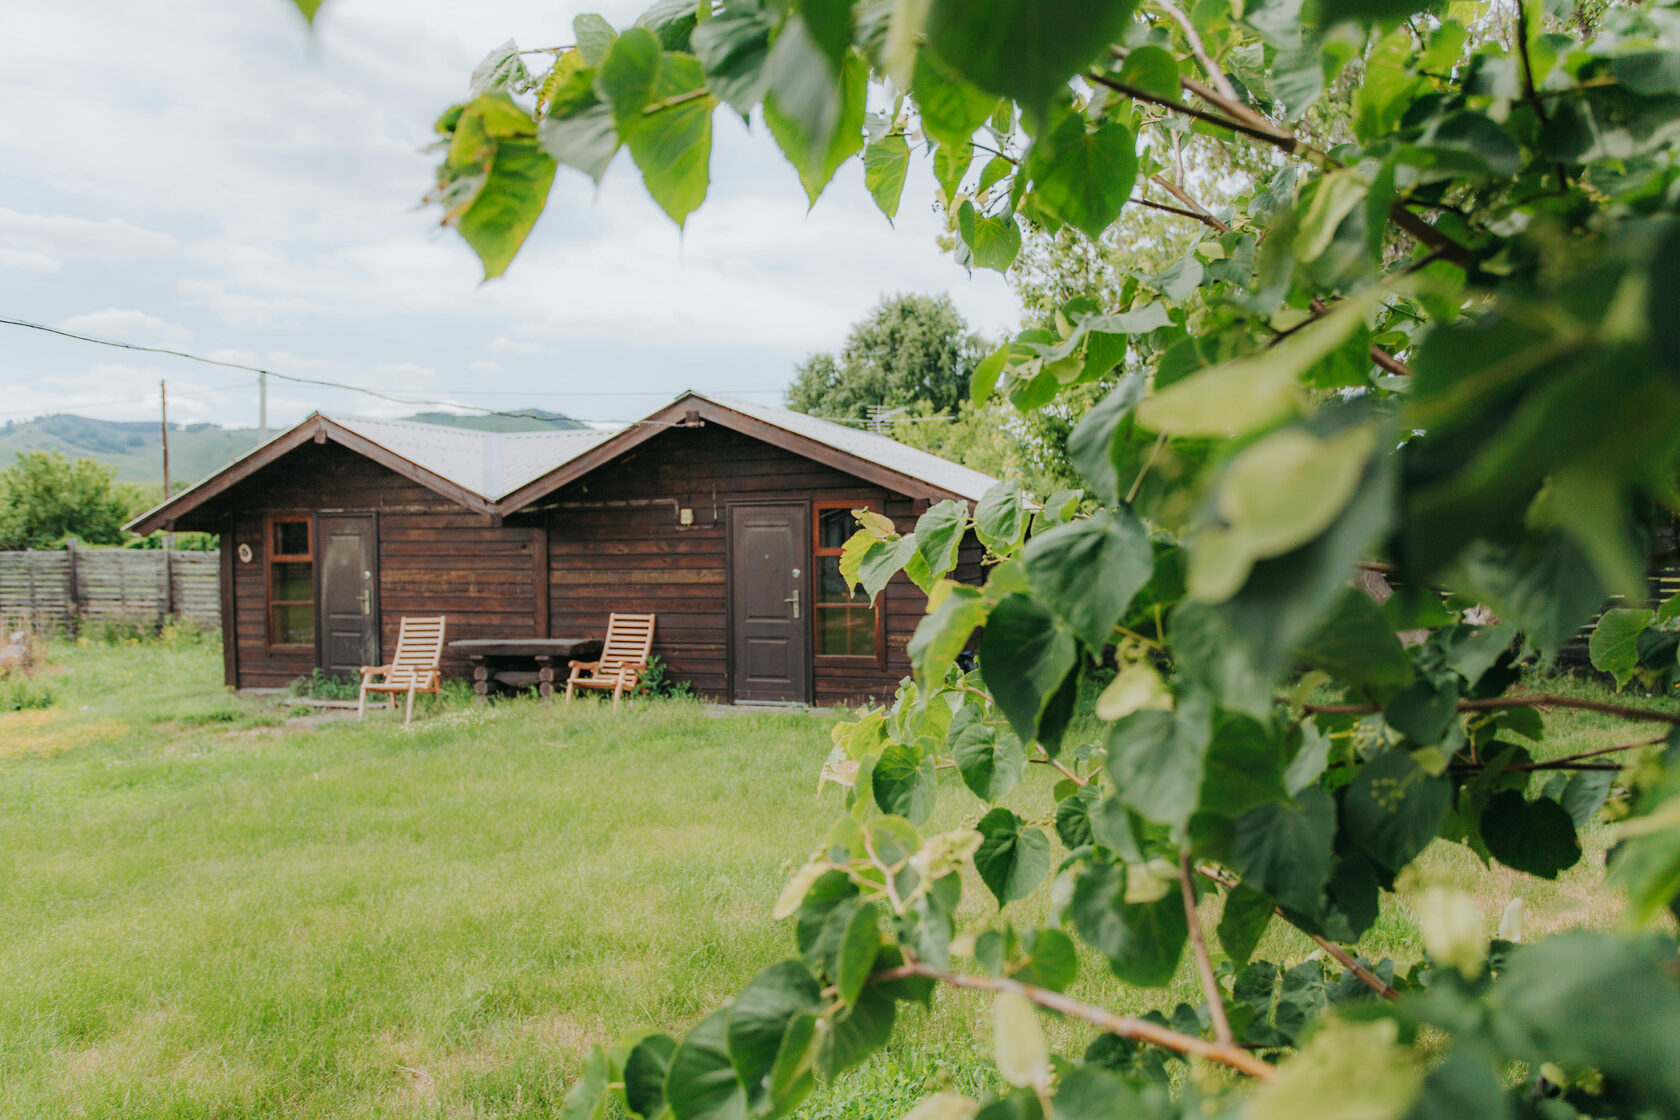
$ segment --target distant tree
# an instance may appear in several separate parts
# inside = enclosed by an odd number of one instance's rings
[[[121,527],[133,509],[136,496],[132,488],[114,484],[116,468],[91,459],[69,460],[59,452],[36,451],[20,453],[14,467],[0,472],[0,549],[55,547],[70,535],[90,544],[121,545],[126,537]]]
[[[828,417],[865,419],[869,406],[906,407],[927,406],[930,414],[953,413],[968,394],[970,377],[985,352],[983,341],[970,330],[947,296],[901,294],[886,298],[863,320],[853,326],[838,357],[823,352],[812,356],[798,368],[796,379],[788,393],[788,404],[793,410]]]

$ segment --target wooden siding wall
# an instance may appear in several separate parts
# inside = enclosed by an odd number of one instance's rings
[[[481,637],[531,636],[540,632],[536,577],[545,558],[539,536],[529,528],[503,528],[424,487],[335,444],[305,446],[253,476],[192,516],[195,529],[232,517],[232,539],[223,538],[222,549],[235,552],[240,544],[249,544],[254,555],[252,563],[233,561],[237,674],[239,687],[279,687],[315,668],[314,650],[272,650],[268,647],[264,591],[264,526],[271,513],[375,512],[377,518],[382,657],[393,653],[400,619],[405,614],[447,614],[447,640]],[[444,677],[467,676],[468,664],[445,648]]]
[[[715,425],[695,429],[674,428],[539,502],[548,534],[551,628],[554,636],[601,635],[613,610],[657,613],[654,653],[666,662],[671,675],[715,700],[727,698],[728,592],[725,565],[728,506],[731,502],[877,499],[902,531],[909,531],[925,506],[827,466]],[[890,697],[910,668],[906,643],[925,611],[926,597],[901,573],[883,593],[887,652],[884,669],[872,660],[812,658],[815,702],[822,705]],[[979,546],[969,543],[960,574],[971,580],[979,578]],[[678,524],[678,509],[693,509],[693,525]]]

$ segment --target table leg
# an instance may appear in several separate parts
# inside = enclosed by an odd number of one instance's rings
[[[535,659],[538,665],[538,692],[540,703],[550,703],[552,699],[554,676],[554,671],[551,657],[546,655],[538,655]]]
[[[475,694],[475,701],[479,703],[487,703],[489,688],[489,669],[484,660],[475,658],[473,662],[473,686]]]

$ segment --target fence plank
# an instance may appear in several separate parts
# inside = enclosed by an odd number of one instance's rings
[[[220,628],[219,555],[215,552],[172,554],[171,572],[165,572],[164,552],[151,550],[80,549],[73,556],[67,551],[0,551],[0,620],[28,622],[44,628],[65,630],[84,621],[103,621],[155,630],[170,616],[188,619],[207,629]]]

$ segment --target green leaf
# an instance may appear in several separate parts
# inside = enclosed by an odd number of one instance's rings
[[[698,4],[690,0],[655,0],[635,20],[636,27],[648,29],[655,34],[663,50],[687,52],[690,48],[690,36],[698,21],[697,10]]]
[[[1181,828],[1199,804],[1204,762],[1211,737],[1211,725],[1206,704],[1193,696],[1182,697],[1175,711],[1143,710],[1116,722],[1109,732],[1107,768],[1121,802],[1144,819]]]
[[[955,568],[961,544],[968,521],[968,508],[965,503],[953,500],[937,502],[919,517],[914,532],[918,550],[928,564],[931,576],[936,579],[942,578]]]
[[[931,690],[944,680],[947,672],[976,629],[985,624],[991,605],[990,600],[978,589],[962,585],[948,585],[932,613],[923,618],[910,639],[907,650],[920,687]]]
[[[490,52],[475,68],[471,76],[470,87],[474,94],[522,92],[532,86],[532,80],[522,61],[516,41],[511,39]]]
[[[619,37],[617,32],[608,21],[598,14],[586,13],[575,17],[573,21],[574,36],[578,50],[584,62],[591,66],[598,66],[605,57]]]
[[[728,1048],[727,1035],[729,1011],[725,1009],[714,1012],[690,1029],[673,1052],[665,1085],[665,1098],[676,1120],[745,1120],[747,1109],[746,1093],[738,1079]]]
[[[1121,82],[1168,101],[1177,102],[1180,98],[1180,77],[1176,57],[1168,50],[1158,45],[1143,45],[1132,49],[1124,60],[1119,77]]]
[[[976,266],[1006,272],[1019,252],[1021,244],[1021,233],[1013,215],[1008,213],[988,217],[981,214],[971,201],[964,200],[958,212],[958,230]]]
[[[1297,380],[1317,363],[1332,355],[1353,331],[1364,324],[1366,314],[1376,303],[1380,290],[1372,286],[1346,298],[1320,318],[1259,353],[1209,367],[1144,399],[1136,408],[1137,421],[1143,428],[1177,438],[1238,436],[1263,429],[1299,411],[1304,399]]]
[[[1367,183],[1356,169],[1344,168],[1329,172],[1321,178],[1310,203],[1297,228],[1293,245],[1296,259],[1302,263],[1318,259],[1328,248],[1340,224],[1363,200],[1369,188]]]
[[[664,1087],[676,1042],[670,1035],[656,1033],[642,1039],[625,1058],[623,1075],[626,1104],[632,1112],[647,1120],[653,1120],[665,1106]]]
[[[708,97],[701,97],[678,104],[673,99],[705,90],[702,65],[690,55],[668,54],[660,67],[653,92],[656,105],[628,120],[620,119],[619,131],[641,170],[647,189],[666,214],[681,227],[689,214],[704,201],[709,183],[712,107]]]
[[[1041,928],[1023,931],[1022,944],[1028,955],[1024,964],[1014,975],[1024,983],[1032,984],[1056,991],[1063,991],[1078,976],[1078,950],[1069,936],[1058,929]]]
[[[1012,351],[1011,345],[1007,342],[982,360],[976,368],[970,382],[970,391],[971,399],[976,406],[984,405],[992,394],[998,379],[1005,367]]]
[[[595,87],[601,100],[612,106],[615,118],[621,127],[637,116],[654,97],[654,83],[659,74],[663,54],[657,37],[646,28],[634,27],[613,42],[597,68]]]
[[[1265,933],[1273,916],[1273,902],[1265,894],[1244,885],[1239,885],[1228,892],[1217,929],[1220,944],[1235,966],[1239,969],[1246,965]]]
[[[606,1115],[607,1085],[612,1080],[607,1057],[602,1047],[597,1044],[592,1046],[584,1061],[579,1077],[566,1094],[560,1114],[560,1120],[602,1120]]]
[[[1041,829],[1023,828],[1020,819],[1008,809],[996,808],[987,813],[976,826],[984,839],[974,858],[974,864],[983,882],[996,898],[1000,907],[1029,895],[1050,871],[1050,840]]]
[[[1558,800],[1560,805],[1565,809],[1577,830],[1584,829],[1591,821],[1607,798],[1613,782],[1613,773],[1606,771],[1578,771],[1570,776]]]
[[[1202,812],[1234,817],[1266,802],[1289,800],[1289,792],[1283,781],[1287,759],[1283,739],[1271,726],[1234,713],[1221,713],[1216,721],[1204,764],[1199,807]]]
[[[891,1035],[895,1012],[894,998],[879,985],[869,985],[863,989],[857,1002],[833,1019],[830,1030],[822,1037],[817,1063],[824,1076],[831,1079],[861,1062],[887,1042]]]
[[[896,216],[911,155],[903,134],[893,133],[866,147],[863,156],[866,186],[881,212],[890,220]]]
[[[555,172],[555,162],[534,140],[508,138],[497,141],[488,177],[470,206],[455,221],[456,228],[481,259],[487,281],[504,273],[542,212]]]
[[[1108,958],[1114,974],[1126,983],[1144,987],[1160,987],[1172,982],[1189,935],[1186,914],[1181,895],[1175,890],[1149,903],[1125,903],[1127,872],[1123,865],[1095,861],[1084,868],[1076,880],[1068,912],[1082,938]]]
[[[1483,811],[1480,822],[1480,835],[1490,854],[1508,867],[1543,878],[1551,879],[1579,862],[1582,852],[1570,814],[1554,800],[1544,797],[1528,802],[1518,790],[1504,790],[1493,795]]]
[[[860,556],[857,569],[858,577],[872,604],[880,592],[917,552],[916,541],[913,534],[893,541],[872,540]],[[845,566],[843,555],[842,562],[843,575]]]
[[[1590,636],[1588,648],[1593,668],[1612,674],[1619,688],[1626,684],[1639,664],[1637,647],[1638,637],[1656,620],[1654,612],[1647,609],[1615,608],[1604,612]]]
[[[1136,142],[1130,130],[1121,123],[1105,120],[1088,130],[1083,114],[1067,111],[1050,132],[1037,138],[1030,151],[1027,166],[1032,182],[1032,196],[1039,208],[1061,222],[1076,227],[1094,240],[1117,219],[1122,207],[1130,197],[1137,171]]]
[[[1439,741],[1455,718],[1460,692],[1457,678],[1450,675],[1419,675],[1411,684],[1389,700],[1384,709],[1384,719],[1390,726],[1416,744],[1433,744]]]
[[[934,0],[926,25],[927,46],[954,71],[985,91],[1017,100],[1028,114],[1041,119],[1053,96],[1112,44],[1120,41],[1132,18],[1133,4],[1108,0]]]
[[[1384,618],[1381,608],[1363,591],[1350,587],[1339,594],[1328,617],[1295,648],[1295,655],[1306,667],[1321,669],[1355,690],[1378,696],[1387,696],[1407,685],[1412,677],[1412,665],[1397,637]]]
[[[1250,810],[1235,821],[1230,860],[1246,882],[1291,910],[1307,913],[1316,912],[1332,872],[1331,846],[1336,830],[1336,806],[1328,794],[1314,786],[1300,792],[1293,803],[1272,802]]]
[[[1117,1117],[1142,1117],[1150,1114],[1137,1092],[1128,1082],[1114,1072],[1088,1062],[1062,1076],[1058,1083],[1054,1101],[1055,1120],[1110,1120]]]
[[[1279,1075],[1254,1091],[1244,1112],[1245,1120],[1300,1120],[1305,1117],[1342,1118],[1365,1120],[1401,1120],[1421,1092],[1410,1050],[1399,1043],[1399,1025],[1391,1019],[1362,1023],[1333,1018],[1313,1034],[1303,1049],[1281,1065]]]
[[[1049,1050],[1032,1003],[1018,989],[999,992],[994,1003],[994,1052],[999,1074],[1008,1082],[1019,1087],[1047,1087],[1050,1077]]]
[[[975,723],[965,728],[958,736],[952,746],[952,753],[962,780],[975,795],[989,802],[995,802],[1016,785],[1026,764],[1026,755],[1020,740],[1012,733],[981,723]]]
[[[923,131],[942,146],[968,146],[976,131],[988,120],[998,103],[998,97],[983,92],[955,75],[935,57],[923,52],[917,55],[910,89],[920,115]]]
[[[691,39],[694,52],[704,66],[708,86],[725,102],[744,117],[763,100],[769,83],[767,64],[770,36],[776,22],[771,11],[745,5],[730,5],[695,27]]]
[[[974,150],[972,144],[965,141],[958,144],[939,144],[934,155],[934,176],[946,199],[954,199],[960,188],[962,180],[971,164]]]
[[[979,666],[987,688],[1023,743],[1039,738],[1040,723],[1062,683],[1076,665],[1077,649],[1074,638],[1041,603],[1023,594],[1010,594],[992,607],[981,641]],[[1055,744],[1046,742],[1046,747],[1054,752]]]
[[[1121,479],[1117,468],[1133,410],[1146,391],[1147,381],[1139,374],[1129,374],[1122,378],[1116,388],[1089,410],[1074,428],[1068,439],[1068,456],[1073,466],[1102,502],[1110,506],[1119,506],[1124,496],[1123,486],[1131,484],[1131,478]]]
[[[882,942],[876,910],[873,905],[864,905],[854,913],[841,940],[834,979],[841,1002],[849,1007],[856,1003],[871,973]],[[814,1012],[821,1010],[819,1000],[819,1007],[806,1009]],[[751,1081],[743,1076],[743,1083],[751,1085]]]
[[[798,1016],[822,1012],[824,1005],[820,984],[803,963],[791,960],[770,966],[753,978],[726,1009],[725,1030],[727,1050],[740,1084],[755,1098],[762,1095],[766,1081],[775,1066],[790,1025]],[[868,907],[859,907],[854,914],[874,916]]]
[[[1352,842],[1380,866],[1396,873],[1418,856],[1439,833],[1452,799],[1452,782],[1446,777],[1427,774],[1404,750],[1389,749],[1362,765],[1349,786],[1342,802],[1343,826]]]
[[[1622,939],[1603,933],[1571,930],[1516,949],[1488,997],[1500,1013],[1489,1020],[1505,1052],[1533,1063],[1549,1061],[1601,1072],[1622,1100],[1630,1100],[1623,1113],[1672,1114],[1680,1110],[1680,992],[1672,980],[1673,942],[1657,937]]]
[[[1075,793],[1065,797],[1058,803],[1054,830],[1066,849],[1073,850],[1095,843],[1095,834],[1091,823],[1090,804],[1082,794]]]
[[[995,484],[986,491],[977,505],[974,516],[975,530],[982,544],[996,554],[1006,554],[1021,542],[1027,529],[1029,517],[1024,506],[1020,482],[1012,479]]]
[[[1076,520],[1034,536],[1023,552],[1023,562],[1034,592],[1059,615],[1092,651],[1098,654],[1112,638],[1114,630],[1138,591],[1147,583],[1153,571],[1153,556],[1147,527],[1128,509],[1123,507],[1112,512],[1103,510],[1088,518]]]
[[[834,71],[798,16],[788,17],[771,47],[767,64],[770,89],[764,103],[765,120],[780,148],[797,170],[809,201],[813,206],[840,165],[863,147],[863,123],[866,105],[867,65],[855,54],[848,55],[840,71]]]
[[[563,117],[547,116],[537,126],[539,140],[545,152],[555,160],[580,170],[599,183],[620,145],[620,139],[610,106],[602,103],[592,103]]]
[[[934,758],[919,746],[894,742],[884,748],[875,764],[873,772],[873,792],[876,803],[882,812],[903,817],[919,827],[931,815],[936,795]]]

